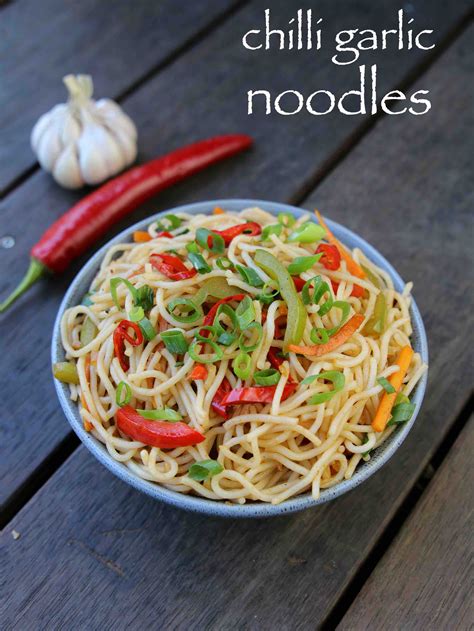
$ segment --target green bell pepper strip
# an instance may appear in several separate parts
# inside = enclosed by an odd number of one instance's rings
[[[264,250],[258,249],[255,254],[255,263],[261,267],[270,277],[278,283],[280,289],[280,293],[287,306],[288,310],[287,323],[284,340],[284,350],[286,351],[289,344],[296,344],[302,339],[305,328],[307,317],[307,312],[299,294],[297,292],[292,278],[287,269],[270,253]]]
[[[209,296],[220,299],[222,299],[236,294],[237,288],[229,286],[229,285],[225,277],[220,276],[211,278],[202,284],[201,288],[198,291],[193,297],[194,302],[199,305],[205,302]]]
[[[380,335],[384,333],[386,327],[387,311],[387,306],[384,294],[381,291],[377,296],[372,317],[369,319],[364,328],[364,333],[370,335]]]

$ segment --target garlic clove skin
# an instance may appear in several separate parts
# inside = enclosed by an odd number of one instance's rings
[[[110,133],[101,124],[87,123],[84,127],[78,142],[79,153],[80,157],[80,167],[84,181],[88,184],[96,184],[119,172],[124,167],[124,160],[118,144]]]
[[[134,162],[136,158],[137,154],[137,145],[136,141],[132,138],[124,131],[119,128],[114,130],[114,135],[116,140],[120,147],[124,160],[124,164],[128,165]]]
[[[106,119],[106,123],[115,131],[119,129],[125,133],[136,142],[137,136],[137,132],[136,127],[131,118],[113,101],[109,99],[100,99],[96,104],[96,110]]]
[[[79,161],[77,153],[77,149],[75,143],[71,143],[64,149],[54,165],[53,174],[54,179],[63,187],[69,189],[77,189],[82,187],[84,183],[79,165]]]
[[[53,122],[56,116],[58,117],[62,116],[67,109],[67,105],[64,103],[57,105],[50,111],[40,117],[33,128],[30,138],[30,143],[32,148],[35,153],[38,151],[39,144],[43,134]]]
[[[37,152],[38,160],[42,168],[49,172],[53,170],[55,162],[57,159],[63,147],[60,136],[61,133],[60,120],[53,119],[47,129],[40,137]]]

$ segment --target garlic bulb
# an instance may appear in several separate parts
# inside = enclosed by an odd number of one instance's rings
[[[84,186],[97,184],[116,174],[135,160],[137,152],[137,131],[133,122],[114,101],[108,99],[92,100],[93,87],[92,78],[87,75],[67,75],[63,80],[69,92],[69,101],[56,106],[39,118],[31,133],[31,145],[42,168],[51,173],[56,181],[65,188],[74,189]]]

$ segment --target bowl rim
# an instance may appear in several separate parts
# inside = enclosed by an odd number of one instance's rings
[[[412,401],[416,407],[410,421],[398,428],[376,451],[372,458],[357,468],[351,478],[321,491],[319,498],[314,499],[309,492],[276,504],[257,502],[240,505],[180,493],[167,489],[159,484],[139,477],[124,464],[112,458],[103,444],[84,430],[77,404],[70,399],[68,386],[53,378],[60,404],[73,430],[89,451],[110,471],[123,481],[145,494],[169,504],[186,510],[215,516],[244,518],[249,517],[267,517],[300,511],[330,501],[355,488],[374,474],[390,459],[404,441],[417,418],[425,393],[428,375],[426,370],[413,392]],[[266,200],[233,198],[210,200],[182,205],[156,213],[130,226],[110,240],[91,256],[72,281],[59,307],[54,324],[51,351],[51,363],[65,360],[61,343],[60,324],[62,315],[66,309],[79,303],[78,298],[85,293],[83,285],[89,286],[106,252],[111,246],[129,240],[134,231],[141,230],[160,217],[168,213],[209,214],[216,205],[231,211],[239,211],[247,208],[258,207],[275,215],[282,212],[290,213],[297,217],[311,212],[291,205]],[[376,249],[355,233],[330,219],[325,220],[336,236],[344,243],[348,242],[361,249],[368,258],[387,272],[391,277],[397,290],[401,290],[405,284],[396,270]],[[423,362],[428,363],[428,344],[422,317],[413,297],[410,308],[413,327],[412,341],[416,338],[414,345]]]

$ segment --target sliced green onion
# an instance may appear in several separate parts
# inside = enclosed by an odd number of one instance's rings
[[[212,271],[212,269],[201,254],[197,253],[190,252],[188,257],[193,266],[198,272],[198,273],[203,274],[208,273]]]
[[[222,359],[223,355],[223,351],[215,342],[208,340],[204,342],[200,340],[194,340],[190,346],[188,351],[190,356],[194,361],[198,363],[209,364],[214,363]],[[214,351],[214,355],[202,355],[196,351],[196,347],[206,345],[204,344],[209,344]]]
[[[221,473],[223,469],[222,465],[215,460],[210,459],[197,462],[192,464],[188,471],[188,476],[192,479],[196,481],[204,481],[209,478],[217,474]]]
[[[136,293],[135,304],[138,307],[142,307],[145,312],[149,311],[153,307],[154,299],[154,291],[149,285],[144,285],[136,289]]]
[[[126,382],[122,381],[117,385],[116,394],[116,404],[120,407],[122,407],[129,404],[132,396],[132,392],[130,386]]]
[[[382,386],[386,393],[389,394],[396,392],[395,388],[392,385],[387,379],[383,377],[379,377],[377,380],[377,383]]]
[[[129,319],[133,322],[138,322],[144,318],[145,314],[143,308],[139,306],[135,306],[130,310],[129,315]]]
[[[362,457],[364,461],[367,461],[372,451],[372,449],[370,449],[367,451],[362,453]],[[368,434],[366,432],[362,441],[362,444],[366,444],[369,440]]]
[[[270,386],[275,385],[279,382],[281,375],[279,371],[273,368],[262,370],[254,373],[254,380],[256,384],[266,386]]]
[[[54,364],[53,365],[53,374],[55,378],[64,383],[79,385],[80,382],[76,364],[72,362],[59,362]]]
[[[257,273],[254,269],[240,265],[236,265],[236,268],[245,282],[252,286],[257,288],[264,286],[264,282]]]
[[[199,248],[196,242],[194,241],[193,241],[185,245],[187,252],[190,253],[199,253]]]
[[[342,312],[341,320],[337,326],[327,330],[329,337],[333,336],[341,327],[347,320],[350,312],[351,306],[348,302],[344,301],[338,301],[333,301],[332,308],[339,308]]]
[[[262,291],[262,293],[257,296],[257,299],[264,304],[269,304],[278,298],[280,292],[278,287],[274,281],[271,281],[264,284]]]
[[[321,276],[316,276],[306,282],[301,293],[303,302],[305,305],[314,304],[319,304],[320,299],[327,293],[329,294],[327,300],[319,307],[318,315],[323,316],[332,308],[334,302],[332,296],[330,289],[327,283],[322,280]],[[313,295],[310,294],[310,287],[314,282],[314,288]]]
[[[227,347],[231,345],[237,338],[237,334],[233,333],[224,332],[220,334],[220,335],[217,339],[217,343],[222,344],[222,345]]]
[[[155,329],[148,318],[142,318],[138,323],[139,326],[146,340],[149,341],[153,340],[156,337],[157,333]]]
[[[224,271],[229,270],[234,268],[234,265],[230,259],[226,257],[220,257],[216,259],[216,264],[218,268]]]
[[[84,306],[90,306],[94,304],[94,303],[91,298],[91,297],[95,292],[89,291],[91,292],[87,292],[83,297],[81,304]]]
[[[288,242],[296,242],[308,244],[309,243],[313,243],[320,240],[326,236],[326,232],[322,227],[315,223],[311,222],[305,222],[299,226],[290,234],[288,238]]]
[[[323,328],[312,328],[310,334],[310,338],[313,343],[318,345],[325,344],[329,341],[329,335],[327,330]]]
[[[240,379],[245,380],[249,378],[251,370],[251,358],[249,354],[243,351],[241,351],[234,359],[232,363],[232,367],[236,376]]]
[[[123,283],[127,287],[131,294],[133,299],[134,303],[136,303],[137,297],[137,291],[135,287],[126,279],[121,277],[115,277],[110,280],[110,292],[113,300],[116,306],[120,311],[121,307],[117,295],[117,288],[120,283]]]
[[[182,354],[187,352],[188,348],[188,343],[183,333],[180,329],[169,329],[169,330],[162,332],[160,336],[166,347],[169,352],[173,354]]]
[[[213,253],[218,254],[223,254],[225,250],[225,243],[224,238],[220,235],[205,228],[199,228],[196,232],[196,240],[199,245],[203,248]]]
[[[254,351],[258,347],[261,342],[263,335],[263,328],[261,324],[256,322],[251,322],[241,334],[239,338],[239,343],[241,350],[245,352],[249,352]],[[257,330],[256,340],[251,343],[247,345],[245,343],[247,339],[244,333],[249,331],[252,330]]]
[[[239,326],[238,320],[235,311],[227,304],[221,304],[219,306],[214,319],[214,325],[217,329],[218,335],[227,334],[233,334],[233,330],[238,328]],[[227,326],[227,325],[221,322],[220,317],[223,313],[225,315],[231,320],[231,326]]]
[[[286,227],[290,227],[294,225],[296,221],[295,217],[290,213],[279,213],[277,219],[278,217],[278,221],[282,226]]]
[[[220,333],[218,326],[209,326],[201,326],[196,334],[196,339],[202,342],[207,342],[210,340],[214,341]],[[212,337],[207,337],[201,334],[202,331],[209,331]]]
[[[386,426],[389,426],[406,422],[410,420],[416,408],[415,404],[410,403],[408,397],[405,395],[397,395],[396,403],[392,409],[392,415]]]
[[[84,347],[86,346],[94,340],[97,334],[98,330],[96,326],[92,320],[88,317],[86,317],[82,325],[80,333],[80,338],[81,346]]]
[[[336,393],[341,391],[345,384],[345,378],[343,373],[338,371],[326,371],[328,372],[323,372],[314,377],[318,379],[323,379],[329,381],[333,384],[333,388],[330,392],[319,393],[311,397],[308,401],[308,405],[316,405],[327,401],[331,399]]]
[[[303,272],[307,271],[313,267],[315,263],[319,261],[322,255],[323,254],[316,254],[318,255],[297,257],[289,264],[288,268],[288,272],[292,275],[298,275]]]
[[[180,218],[173,214],[167,214],[158,221],[156,225],[158,231],[171,231],[179,228],[182,222]]]
[[[246,329],[250,323],[254,321],[256,315],[254,306],[253,302],[249,296],[245,296],[243,300],[239,303],[236,309],[235,314],[237,322],[238,327],[242,330]]]
[[[283,225],[280,223],[276,224],[273,224],[265,226],[262,231],[261,237],[262,241],[268,241],[270,236],[270,235],[274,234],[278,236],[280,235],[283,229]]]
[[[177,422],[182,420],[182,417],[180,413],[170,408],[166,407],[160,410],[137,410],[138,413],[143,417],[150,420],[161,420],[173,422]]]
[[[192,300],[187,298],[179,298],[172,299],[168,304],[167,307],[168,312],[172,315],[175,320],[182,323],[192,323],[203,317],[203,312],[201,307]],[[176,307],[180,307],[180,311],[186,313],[186,315],[181,314],[177,315],[174,311]]]

